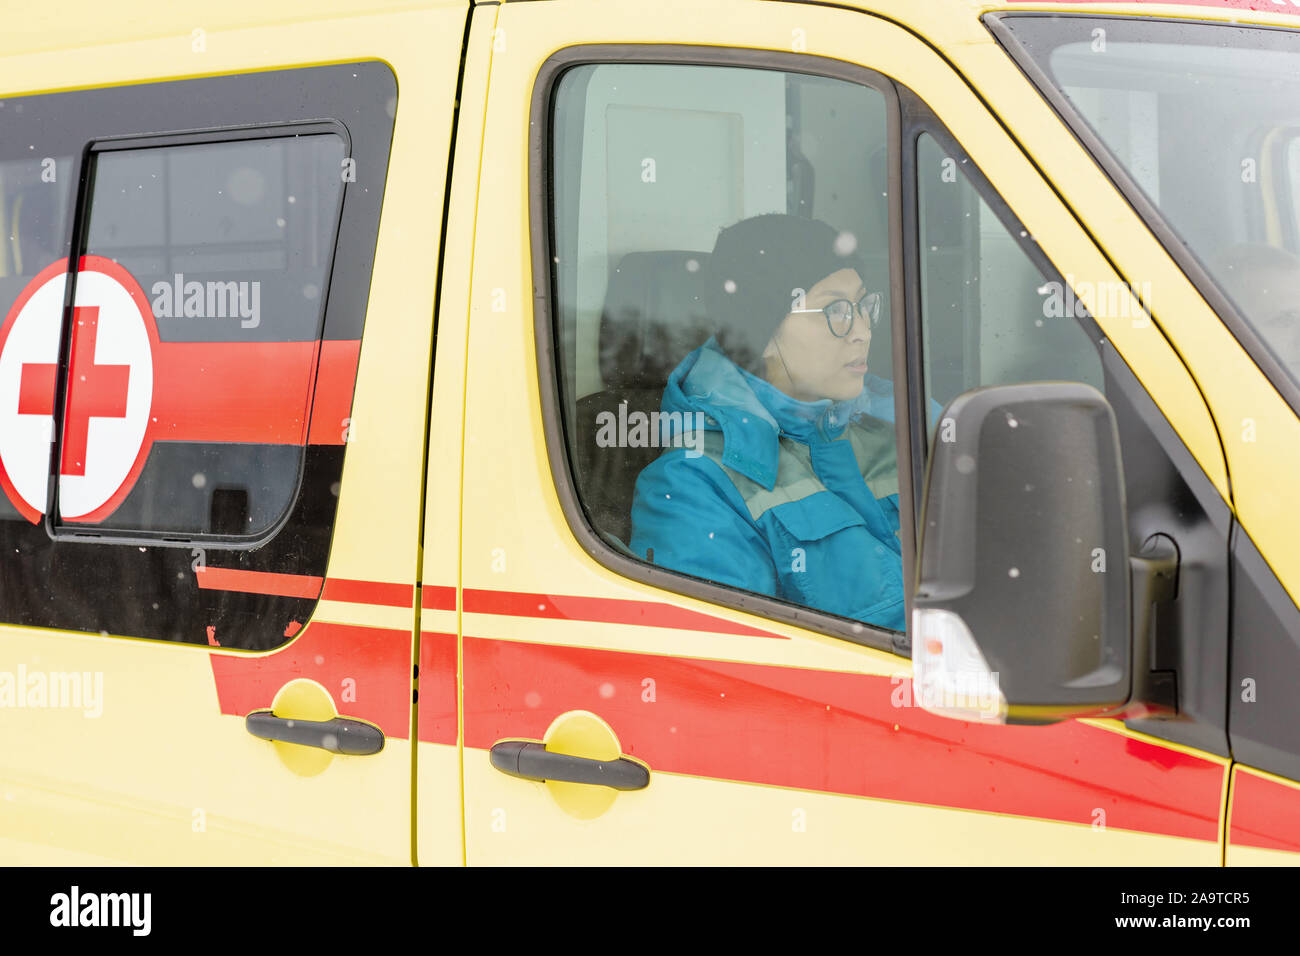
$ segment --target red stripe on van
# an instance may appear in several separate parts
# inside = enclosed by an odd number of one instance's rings
[[[424,585],[421,590],[421,608],[426,609],[455,611],[457,606],[456,587]]]
[[[1232,788],[1232,810],[1230,824],[1229,843],[1236,845],[1300,852],[1300,788],[1275,782],[1238,769],[1235,773]]]
[[[326,580],[321,596],[321,600],[409,608],[413,606],[414,585],[331,578]]]
[[[413,601],[413,585],[334,578],[323,579],[319,577],[210,567],[196,569],[196,578],[200,589],[230,591],[363,604],[410,608]]]
[[[557,714],[587,709],[609,722],[625,751],[659,771],[1092,825],[1103,818],[1106,827],[1218,842],[1223,766],[1212,761],[1074,721],[1040,727],[986,725],[938,717],[906,703],[910,679],[467,637],[463,640],[465,746],[484,749],[507,737],[541,738]]]
[[[360,341],[355,340],[329,340],[319,342],[160,342],[155,360],[150,439],[166,441],[256,443],[304,445],[310,436],[312,444],[344,445],[347,417],[351,406]],[[308,431],[309,396],[311,400],[312,424]]]
[[[458,738],[457,683],[457,639],[454,633],[424,631],[421,635],[419,662],[418,739],[423,742],[454,745]]]
[[[583,596],[568,596],[466,588],[463,592],[464,611],[468,612],[629,625],[639,625],[780,639],[784,636],[673,605],[655,602]]]
[[[280,650],[262,655],[211,653],[210,658],[221,714],[244,716],[255,710],[270,708],[278,690],[293,679],[306,678],[317,681],[329,692],[340,715],[362,719],[378,725],[387,737],[409,739],[411,632],[404,630],[314,622],[305,629],[299,638]]]
[[[307,444],[318,445],[338,445],[346,442],[360,349],[360,340],[324,340],[321,344],[320,357]]]
[[[228,591],[312,599],[319,597],[324,580],[320,577],[209,567],[202,567],[195,570],[197,583],[200,589]]]

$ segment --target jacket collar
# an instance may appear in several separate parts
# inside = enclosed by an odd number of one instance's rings
[[[724,440],[723,463],[771,491],[776,481],[779,455],[779,438],[784,435],[809,445],[838,439],[849,417],[848,409],[852,402],[832,402],[829,398],[807,403],[791,397],[771,384],[734,364],[720,349],[713,337],[686,357],[670,375],[662,405],[664,411],[698,411],[706,413],[706,429],[722,430]]]

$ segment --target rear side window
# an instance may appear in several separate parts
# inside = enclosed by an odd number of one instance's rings
[[[60,482],[60,525],[148,534],[260,538],[284,518],[296,495],[311,423],[313,386],[319,381],[322,404],[344,383],[318,374],[322,320],[343,186],[341,174],[348,147],[342,135],[334,132],[167,146],[97,150],[93,157],[85,253],[113,261],[139,282],[158,330],[154,400],[147,431],[155,443],[135,486],[116,509],[94,522],[83,517],[94,501],[68,501],[77,483],[68,476]],[[109,412],[126,397],[97,363],[82,369],[78,360],[89,351],[84,320],[74,324],[67,411],[81,411],[97,401]],[[90,429],[85,419],[66,413],[62,438],[65,462],[77,462]],[[95,430],[104,444],[113,442],[112,428],[129,429],[128,421],[106,417]],[[316,427],[342,433],[342,421],[318,422]],[[103,383],[83,400],[77,392],[94,381]]]
[[[251,649],[282,645],[304,626],[322,589],[337,502],[392,128],[395,79],[381,63],[355,64],[7,99],[0,107],[0,212],[8,229],[0,273],[0,622]]]

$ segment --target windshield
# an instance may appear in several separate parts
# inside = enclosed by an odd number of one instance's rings
[[[1000,19],[1015,43],[1066,99],[1140,191],[1295,382],[1300,383],[1300,33],[1236,25],[1068,15],[1020,15]]]

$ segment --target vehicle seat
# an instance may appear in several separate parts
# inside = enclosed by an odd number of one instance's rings
[[[660,447],[598,447],[599,414],[610,411],[617,421],[620,404],[627,403],[627,412],[658,412],[669,374],[686,355],[709,338],[711,328],[700,298],[700,278],[709,254],[689,251],[629,252],[611,272],[598,333],[599,366],[605,389],[579,399],[573,439],[577,488],[592,523],[608,542],[612,537],[623,550],[630,539],[632,499],[637,475],[663,451]]]

